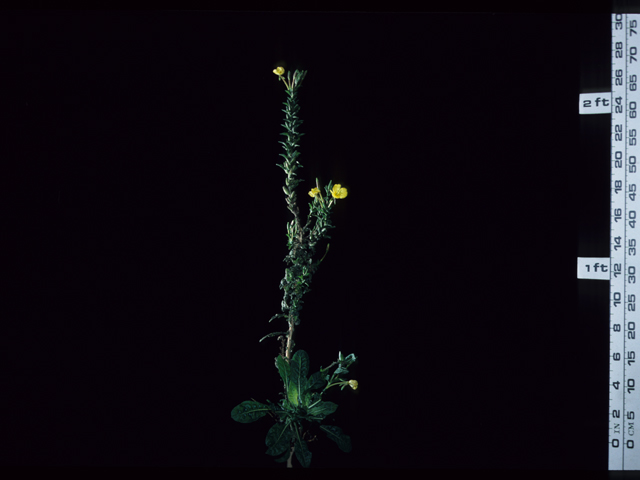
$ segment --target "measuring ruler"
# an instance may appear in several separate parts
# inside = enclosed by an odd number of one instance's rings
[[[578,278],[608,280],[610,284],[610,356],[608,460],[608,470],[640,470],[640,423],[636,435],[636,424],[640,419],[640,358],[636,358],[640,350],[640,196],[640,149],[638,145],[640,134],[640,14],[611,14],[611,92],[580,94],[580,114],[611,113],[611,125],[610,258],[578,258]]]

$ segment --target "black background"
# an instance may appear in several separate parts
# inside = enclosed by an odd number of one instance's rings
[[[279,352],[276,340],[257,341],[269,332],[286,329],[283,321],[266,322],[280,307],[287,212],[280,171],[284,88],[272,71],[278,65],[309,70],[300,92],[302,205],[315,179],[343,184],[350,193],[335,209],[331,249],[313,281],[296,335],[297,346],[310,354],[312,372],[336,359],[339,350],[360,357],[350,375],[361,383],[359,391],[335,391],[326,398],[340,405],[332,420],[352,437],[353,451],[347,455],[326,439],[310,444],[313,467],[526,468],[607,469],[608,358],[607,283],[575,279],[577,256],[608,256],[609,115],[579,116],[578,93],[610,90],[610,16],[561,14],[106,12],[8,12],[1,15],[6,86],[0,104],[3,123],[1,193],[4,317],[0,333],[2,392],[0,465],[283,467],[264,453],[269,420],[238,425],[229,411],[244,399],[277,400],[281,382],[272,361]]]

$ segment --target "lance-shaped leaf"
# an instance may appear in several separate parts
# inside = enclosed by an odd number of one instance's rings
[[[335,370],[334,375],[348,374],[348,369],[341,366],[340,366]]]
[[[307,444],[306,440],[300,440],[295,442],[295,453],[296,457],[300,463],[304,468],[308,468],[310,465],[312,454],[309,450]]]
[[[313,397],[318,395],[308,392],[302,395],[302,401],[303,405],[307,406],[312,404],[319,399]]]
[[[290,452],[286,452],[283,456],[279,458],[274,460],[275,462],[282,463],[288,460],[289,456],[290,456]]]
[[[344,434],[341,428],[336,426],[320,425],[320,429],[324,431],[330,439],[336,442],[339,448],[343,451],[347,453],[351,451],[351,440],[349,436]]]
[[[269,448],[267,449],[266,454],[274,456],[280,455],[290,447],[290,442],[292,434],[291,430],[288,425],[281,423],[276,423],[269,430],[266,437],[266,444]]]
[[[296,382],[290,381],[287,387],[287,397],[290,403],[296,406],[300,405],[299,404],[299,398],[297,386]]]
[[[289,332],[274,332],[262,337],[259,341],[259,343],[263,341],[264,339],[272,337],[278,335],[285,335]]]
[[[295,385],[295,389],[298,395],[300,395],[306,390],[307,384],[307,377],[309,369],[309,359],[307,353],[303,350],[298,350],[293,356],[291,360],[291,372],[289,378],[289,388]],[[291,401],[291,396],[289,396],[289,397]],[[294,403],[298,405],[298,402]]]
[[[338,409],[338,405],[332,402],[319,402],[318,404],[308,409],[308,414],[315,417],[320,416],[325,417],[333,413]]]
[[[309,379],[307,384],[307,388],[309,391],[318,390],[322,388],[326,385],[326,381],[323,377],[322,372],[315,372]]]
[[[290,365],[285,359],[285,358],[280,355],[275,360],[278,370],[286,388],[287,387],[291,371]]]
[[[255,421],[267,414],[270,409],[268,406],[256,401],[244,401],[233,409],[231,413],[232,420],[242,423],[250,423]]]
[[[309,358],[307,353],[303,350],[299,350],[293,355],[292,362],[292,372],[296,370],[293,369],[297,369],[299,376],[306,379],[309,369]]]
[[[353,353],[344,358],[344,360],[343,364],[347,365],[351,365],[353,363],[357,360],[357,357]]]

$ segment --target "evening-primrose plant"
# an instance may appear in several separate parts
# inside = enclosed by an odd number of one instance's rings
[[[332,402],[322,400],[326,392],[333,386],[349,387],[356,391],[358,384],[357,380],[343,378],[357,358],[353,353],[345,357],[339,352],[337,360],[309,376],[310,364],[308,354],[303,350],[294,351],[295,344],[293,337],[295,326],[300,325],[300,313],[303,303],[302,297],[310,291],[311,278],[328,252],[329,244],[322,258],[314,260],[318,242],[329,237],[328,230],[335,227],[331,224],[330,214],[337,201],[347,197],[349,191],[340,184],[329,184],[324,186],[324,196],[316,178],[316,185],[307,193],[312,198],[306,223],[302,223],[295,189],[302,180],[297,178],[296,170],[303,167],[298,160],[299,153],[296,148],[303,134],[298,130],[302,122],[297,115],[299,109],[297,93],[307,72],[297,70],[284,76],[284,67],[278,67],[273,71],[285,85],[287,97],[284,124],[286,140],[278,142],[284,146],[284,162],[276,165],[284,170],[286,177],[283,188],[288,208],[294,218],[286,225],[288,254],[284,259],[286,265],[284,278],[280,281],[280,288],[284,293],[281,303],[281,313],[274,315],[269,322],[280,317],[287,322],[288,331],[270,333],[262,338],[277,337],[281,342],[280,353],[274,361],[283,384],[282,399],[276,403],[267,400],[267,404],[253,400],[243,401],[230,412],[233,419],[241,423],[252,423],[268,414],[275,422],[266,435],[267,454],[279,457],[276,462],[287,462],[287,467],[292,467],[293,453],[303,467],[309,467],[312,455],[307,444],[317,438],[309,432],[308,424],[319,423],[319,428],[345,452],[351,451],[351,440],[340,427],[321,424],[326,417],[335,412],[338,406]]]

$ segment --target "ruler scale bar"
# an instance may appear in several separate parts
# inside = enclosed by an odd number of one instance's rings
[[[626,110],[627,132],[626,152],[627,166],[627,180],[625,197],[627,220],[627,248],[636,248],[640,234],[640,225],[636,222],[640,221],[640,200],[636,200],[637,187],[640,183],[640,174],[637,161],[639,157],[638,134],[640,130],[640,91],[638,91],[638,79],[640,75],[640,31],[637,26],[640,22],[640,15],[627,15],[627,23],[627,89]],[[636,339],[636,326],[640,317],[640,307],[637,303],[640,299],[640,283],[637,276],[640,271],[640,255],[627,254],[625,258],[625,277],[627,303],[625,327],[625,393],[630,401],[625,403],[625,442],[629,447],[633,442],[633,453],[630,448],[625,456],[624,469],[636,470],[640,469],[640,439],[635,440],[635,416],[640,414],[640,385],[636,386],[636,381],[640,382],[640,366],[636,361],[636,352],[640,351],[640,339]]]
[[[596,280],[609,280],[610,295],[609,410],[608,470],[640,470],[640,438],[636,438],[636,416],[640,415],[640,365],[636,353],[640,351],[640,338],[637,331],[640,324],[640,233],[640,173],[639,169],[640,147],[638,140],[640,133],[640,14],[611,14],[611,92],[580,94],[580,114],[611,114],[610,235],[610,257],[578,258],[578,278]]]
[[[623,425],[624,387],[624,364],[622,358],[624,351],[624,333],[622,327],[624,323],[624,276],[622,272],[626,248],[624,220],[626,185],[626,163],[624,154],[625,148],[626,125],[624,112],[626,104],[625,72],[626,68],[626,15],[614,14],[612,20],[611,59],[611,88],[612,100],[611,123],[611,180],[610,245],[611,270],[610,283],[610,371],[609,396],[609,470],[624,470],[624,430]]]
[[[637,250],[640,227],[637,223],[640,218],[636,195],[640,179],[637,162],[638,154],[637,136],[640,131],[638,79],[640,75],[639,57],[640,37],[638,27],[640,15],[622,14],[612,14],[611,113],[611,182],[610,245],[610,372],[609,397],[609,470],[640,470],[640,443],[635,440],[635,416],[640,413],[640,397],[635,385],[640,373],[636,360],[637,342],[636,336],[640,307],[636,308],[636,301],[640,299],[640,262]]]

